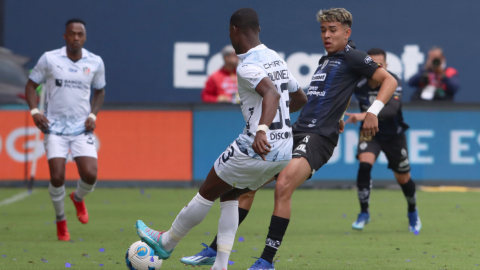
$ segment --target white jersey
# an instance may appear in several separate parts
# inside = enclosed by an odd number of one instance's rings
[[[100,57],[82,48],[82,58],[75,62],[67,57],[66,47],[47,52],[42,55],[29,77],[33,81],[38,84],[44,84],[46,93],[45,108],[44,114],[50,122],[49,127],[46,133],[61,135],[77,135],[85,132],[85,122],[91,111],[90,102],[90,98],[91,88],[100,90],[104,88],[106,84],[104,63]]]
[[[263,98],[254,90],[262,79],[269,77],[277,89],[278,92],[281,96],[277,113],[266,135],[271,147],[271,151],[265,157],[267,161],[273,161],[290,160],[293,146],[292,132],[288,106],[289,100],[289,93],[297,91],[299,87],[298,83],[288,69],[286,63],[275,51],[268,49],[265,45],[261,44],[244,54],[238,55],[241,62],[237,68],[238,86],[238,90],[242,112],[247,125],[236,141],[239,148],[243,153],[257,159],[261,159],[261,157],[253,151],[252,146],[262,112],[262,104]]]

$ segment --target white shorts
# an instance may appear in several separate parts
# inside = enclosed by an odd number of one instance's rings
[[[63,158],[67,159],[70,150],[73,158],[83,156],[85,156],[97,158],[97,150],[95,146],[95,139],[92,133],[84,133],[74,136],[65,136],[50,134],[45,134],[44,139],[44,144],[47,157],[48,160],[54,158]]]
[[[235,188],[243,189],[247,188],[251,190],[255,190],[259,188],[270,179],[286,167],[290,160],[276,161],[266,161],[253,158],[241,152],[238,147],[235,140],[220,156],[215,162],[214,169],[217,174],[221,179]]]

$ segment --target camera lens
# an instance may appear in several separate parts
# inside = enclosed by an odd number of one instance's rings
[[[433,59],[432,64],[434,67],[437,67],[441,65],[441,59],[437,58],[435,59]]]

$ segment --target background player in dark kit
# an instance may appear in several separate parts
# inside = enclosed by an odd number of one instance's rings
[[[379,127],[380,131],[374,137],[361,134],[358,146],[358,153],[357,157],[360,163],[357,179],[358,195],[361,207],[361,212],[358,216],[357,220],[352,224],[352,228],[360,230],[363,229],[364,225],[370,222],[369,207],[370,190],[372,185],[371,174],[372,167],[381,151],[385,153],[389,163],[387,167],[393,171],[396,179],[402,189],[408,203],[408,207],[409,229],[411,232],[420,231],[421,225],[416,206],[415,184],[411,178],[410,169],[405,131],[409,128],[404,122],[401,107],[401,101],[402,89],[400,80],[395,75],[391,73],[397,80],[398,86],[394,94],[385,106],[378,116],[379,120]],[[373,100],[375,100],[380,88],[380,84],[369,79],[364,78],[359,83],[355,91],[355,95],[359,101],[360,105],[361,113],[346,113],[349,117],[345,123],[356,123],[364,120],[367,111]],[[382,65],[383,68],[387,69],[386,54],[382,49],[375,48],[368,51],[369,56],[376,62]]]

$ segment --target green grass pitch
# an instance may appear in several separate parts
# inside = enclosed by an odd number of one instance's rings
[[[417,193],[419,211],[423,225],[421,233],[417,236],[408,232],[408,222],[406,216],[406,203],[401,191],[385,190],[373,190],[371,198],[371,223],[362,231],[353,231],[350,226],[359,210],[356,190],[297,190],[292,201],[292,218],[282,245],[276,257],[276,269],[480,269],[480,214],[479,210],[480,198],[479,193]],[[136,219],[142,219],[154,229],[167,231],[180,209],[197,193],[196,189],[145,189],[143,195],[140,189],[97,189],[86,198],[91,221],[85,226],[76,219],[73,204],[66,198],[66,213],[72,242],[57,242],[53,210],[47,189],[36,189],[34,193],[25,199],[12,204],[0,206],[0,269],[67,269],[65,263],[71,264],[71,269],[126,269],[124,258],[127,249],[131,243],[138,240],[134,226]],[[259,190],[251,211],[238,230],[231,259],[234,263],[229,269],[246,269],[256,260],[251,257],[259,257],[263,248],[273,207],[273,189]],[[188,269],[178,261],[182,256],[193,255],[202,249],[201,242],[209,244],[216,233],[219,215],[219,204],[216,203],[204,221],[190,232],[177,247],[170,259],[164,262],[162,269]],[[0,189],[0,202],[23,191],[19,189]],[[245,238],[243,242],[238,241],[239,236]],[[201,269],[210,269],[204,265]]]

